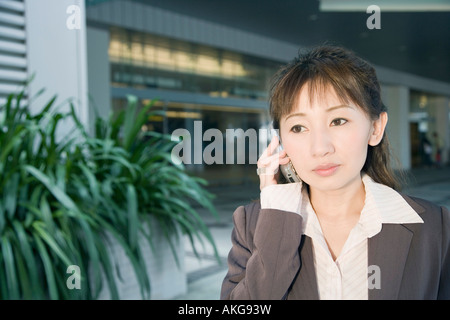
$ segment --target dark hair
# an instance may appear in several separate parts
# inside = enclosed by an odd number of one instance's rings
[[[296,104],[300,91],[304,85],[308,85],[310,100],[323,96],[324,92],[331,86],[343,103],[352,102],[361,107],[371,120],[377,120],[381,113],[388,110],[381,100],[380,87],[375,70],[369,63],[355,55],[352,51],[336,46],[320,46],[300,53],[294,60],[281,68],[274,76],[270,89],[270,114],[273,120],[275,129],[279,129],[279,124],[282,117],[291,113]],[[370,176],[374,181],[388,186],[398,190],[401,186],[390,166],[390,150],[386,130],[381,141],[377,146],[369,146],[366,160],[362,170]]]

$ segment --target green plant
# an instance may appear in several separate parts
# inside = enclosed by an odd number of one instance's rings
[[[31,114],[28,107],[20,107],[23,95],[10,95],[0,114],[0,299],[95,299],[104,284],[101,279],[104,273],[113,299],[120,298],[115,281],[115,263],[108,250],[107,242],[112,237],[119,243],[128,255],[140,284],[142,297],[150,297],[150,284],[138,236],[143,234],[153,248],[156,244],[144,227],[145,223],[158,225],[172,246],[179,236],[179,230],[188,235],[195,250],[194,238],[206,239],[215,247],[214,242],[207,228],[192,205],[196,202],[216,214],[211,202],[212,196],[203,187],[205,181],[189,176],[182,167],[173,165],[169,157],[169,151],[173,144],[167,136],[140,131],[151,111],[151,105],[146,106],[138,113],[135,99],[130,97],[128,108],[106,121],[97,117],[95,135],[91,137],[77,118],[72,104],[70,113],[63,113],[53,110],[56,96],[38,114]],[[68,265],[78,265],[81,270],[81,290],[68,290],[65,282],[68,276],[66,272]],[[58,139],[58,126],[76,123],[75,129],[63,139]]]
[[[194,236],[201,240],[203,236],[212,244],[215,249],[214,242],[208,229],[192,205],[198,204],[206,208],[218,218],[216,211],[212,203],[213,195],[205,191],[203,187],[207,185],[206,180],[191,176],[186,172],[182,164],[174,165],[171,158],[171,150],[176,144],[170,136],[151,131],[143,131],[142,127],[147,123],[149,117],[157,115],[157,111],[151,110],[154,100],[138,111],[137,100],[135,96],[128,96],[128,105],[125,109],[113,115],[106,121],[99,117],[96,118],[94,138],[90,138],[86,131],[83,131],[88,146],[97,150],[91,150],[92,153],[101,151],[93,146],[105,143],[100,150],[109,149],[111,145],[118,146],[121,153],[123,149],[129,155],[127,164],[123,166],[123,176],[128,180],[127,191],[122,184],[117,184],[119,189],[113,190],[112,195],[126,195],[130,192],[137,201],[135,206],[139,206],[139,211],[143,219],[151,217],[156,219],[167,240],[172,244],[173,236],[178,234],[176,229],[180,228],[183,233],[188,235],[195,253],[197,253],[194,243]],[[117,163],[108,158],[97,159],[98,165],[104,168]],[[120,203],[132,203],[130,199],[119,199]],[[137,234],[127,229],[123,229],[132,237]],[[73,119],[77,118],[72,108]],[[126,159],[121,159],[120,163],[124,164]],[[81,123],[77,120],[76,123],[82,128]],[[132,243],[137,239],[130,239]],[[116,154],[118,159],[120,154]],[[218,255],[215,251],[218,260]]]

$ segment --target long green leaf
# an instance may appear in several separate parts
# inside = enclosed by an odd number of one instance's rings
[[[34,240],[36,243],[38,252],[43,264],[45,273],[45,279],[47,283],[48,287],[49,298],[53,300],[58,300],[59,296],[56,283],[54,274],[53,265],[46,248],[37,234],[33,234]]]
[[[139,226],[138,207],[136,193],[134,186],[128,183],[127,188],[127,195],[128,217],[128,235],[130,243],[131,250],[136,250],[138,238],[139,231],[138,226]]]
[[[46,186],[49,191],[68,209],[74,211],[79,211],[76,205],[69,196],[60,189],[55,183],[51,181],[49,177],[42,172],[30,165],[24,165],[24,169],[35,177]]]
[[[107,282],[110,292],[112,300],[117,300],[120,298],[117,287],[114,273],[111,260],[106,246],[102,245],[98,245],[97,248],[98,248],[99,256],[102,268],[106,275]],[[97,298],[101,287],[99,287],[97,292],[94,292],[94,298]],[[106,240],[102,238],[101,241],[96,242],[98,243],[105,243]]]
[[[9,239],[5,235],[2,238],[2,251],[4,264],[6,273],[6,277],[9,293],[9,297],[12,299],[20,299],[20,293],[18,279],[16,273],[16,269],[14,261],[14,256],[11,244]]]
[[[40,203],[39,211],[43,220],[45,223],[46,227],[51,233],[55,233],[56,227],[52,215],[51,209],[47,199],[47,194],[43,194],[41,198]]]
[[[21,298],[28,299],[32,299],[33,295],[33,292],[31,283],[29,277],[28,271],[25,264],[24,259],[22,256],[22,253],[19,247],[14,246],[14,254],[17,267],[17,278],[19,282],[21,289]]]
[[[3,192],[4,202],[5,208],[8,214],[8,219],[12,219],[16,211],[16,209],[18,194],[17,195],[18,190],[19,180],[20,176],[18,172],[14,172],[10,177],[5,185],[5,189]]]
[[[0,200],[0,234],[3,234],[4,232],[5,227],[6,223],[6,217],[5,212],[4,205],[2,200]]]
[[[23,138],[27,131],[23,128],[21,128],[19,132],[15,133],[12,139],[8,141],[6,145],[2,146],[2,151],[0,154],[0,163],[4,163],[11,150],[16,146],[21,144]]]
[[[33,294],[33,297],[39,297],[41,291],[40,287],[38,270],[33,252],[30,245],[30,241],[28,239],[23,226],[19,221],[15,220],[12,223],[20,246],[21,252],[26,262],[27,268],[27,273],[29,277],[32,290]]]
[[[92,196],[93,196],[94,204],[98,204],[100,200],[100,190],[98,181],[93,171],[88,168],[87,166],[82,163],[78,163],[77,165],[79,166],[82,172],[86,178],[87,179]]]
[[[36,222],[32,224],[36,232],[33,234],[38,235],[39,235],[41,239],[47,243],[48,247],[59,257],[66,266],[72,265],[73,263],[64,252],[56,242],[49,232],[47,232],[44,228],[43,223],[38,222]]]

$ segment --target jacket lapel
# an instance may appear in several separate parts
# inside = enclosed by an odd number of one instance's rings
[[[368,239],[368,266],[376,266],[380,267],[371,270],[379,270],[380,274],[380,289],[369,289],[369,300],[381,299],[385,300],[392,299],[398,299],[404,269],[409,251],[414,229],[419,226],[416,224],[383,224],[382,229],[378,234],[373,237]],[[420,215],[425,212],[425,209],[408,196],[400,193],[408,204]]]
[[[319,298],[313,254],[312,246],[312,242],[310,237],[303,235],[302,238],[302,242],[299,248],[300,258],[300,268],[294,281],[290,292],[289,293],[288,299],[301,300],[318,300]]]
[[[397,299],[400,287],[404,269],[413,233],[403,225],[399,224],[383,224],[382,230],[378,234],[373,237],[368,239],[368,264],[369,268],[373,273],[368,275],[373,281],[369,281],[369,300],[388,300]],[[380,281],[378,287],[376,281]],[[374,274],[378,271],[378,275]]]

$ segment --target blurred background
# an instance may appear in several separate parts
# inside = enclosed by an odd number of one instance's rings
[[[194,121],[202,121],[202,132],[215,127],[225,134],[226,129],[265,129],[269,122],[267,96],[268,82],[278,68],[295,57],[299,49],[327,43],[345,46],[375,66],[382,89],[382,97],[389,110],[388,133],[394,155],[398,160],[394,167],[411,173],[410,185],[405,186],[418,195],[447,205],[449,200],[448,169],[450,158],[450,0],[378,0],[374,1],[326,0],[103,0],[0,0],[0,105],[5,102],[9,93],[18,91],[23,82],[33,75],[24,99],[31,97],[45,86],[47,92],[37,98],[36,107],[57,92],[59,101],[75,97],[77,111],[81,121],[92,130],[95,112],[104,117],[127,107],[127,94],[136,96],[140,107],[155,99],[154,109],[162,111],[161,116],[150,117],[142,130],[170,134],[176,129],[185,128],[194,136]],[[220,258],[223,263],[230,246],[231,216],[237,205],[244,204],[259,196],[255,164],[187,164],[188,172],[207,180],[209,189],[218,197],[215,201],[221,220],[209,220],[205,217],[218,245]],[[164,299],[217,299],[219,284],[227,265],[218,264],[209,247],[205,247],[200,259],[191,252],[190,246],[186,245],[182,270],[186,279],[180,290],[157,296]],[[366,9],[374,4],[380,8],[379,12]],[[193,147],[202,150],[209,144],[201,140],[203,145]]]

